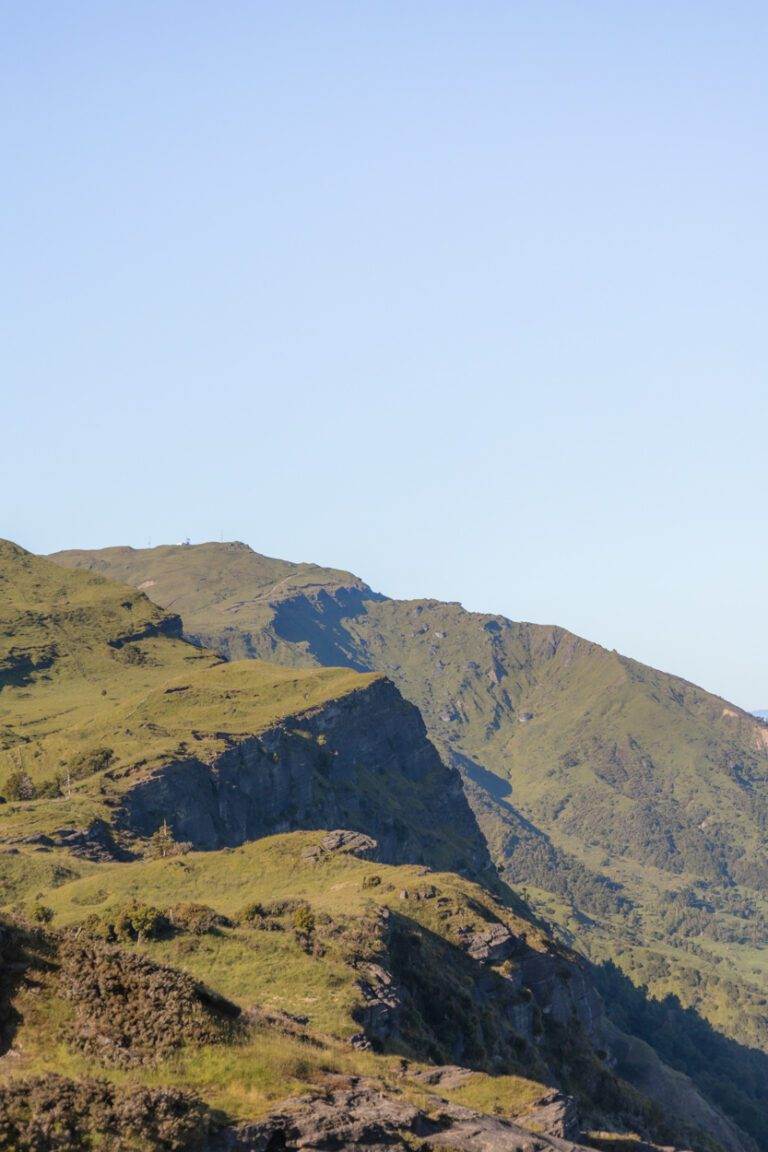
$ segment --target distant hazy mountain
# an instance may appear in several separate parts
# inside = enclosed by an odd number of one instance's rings
[[[757,710],[753,712],[753,715],[761,719],[768,721],[768,709],[764,709],[762,710]]]

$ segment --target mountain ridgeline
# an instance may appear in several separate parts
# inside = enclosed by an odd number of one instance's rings
[[[102,573],[144,590],[156,603],[181,615],[186,636],[230,659],[267,659],[288,667],[334,666],[386,675],[419,710],[444,761],[460,771],[465,791],[504,878],[523,888],[533,905],[596,962],[614,962],[635,986],[703,1017],[716,1030],[755,1049],[768,1050],[768,849],[768,723],[686,681],[653,669],[561,629],[465,611],[460,604],[386,599],[350,573],[262,557],[241,543],[139,549],[121,548],[56,554],[56,563]]]
[[[434,738],[463,767],[466,778],[495,801],[504,801],[566,844],[574,841],[602,853],[675,876],[759,890],[768,884],[768,851],[765,838],[768,788],[768,727],[744,711],[680,679],[649,668],[557,628],[516,623],[501,617],[466,612],[457,604],[394,601],[373,593],[356,577],[333,570],[270,560],[239,544],[141,550],[109,549],[96,553],[62,553],[55,557],[58,563],[91,568],[144,589],[152,600],[181,614],[186,636],[233,659],[246,656],[292,666],[336,666],[387,674],[420,709]]]

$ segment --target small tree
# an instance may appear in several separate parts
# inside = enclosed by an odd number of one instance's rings
[[[163,913],[153,906],[138,901],[134,901],[120,908],[109,928],[117,941],[124,941],[135,940],[140,942],[146,940],[156,939],[162,936],[167,927],[167,920]]]
[[[18,770],[10,774],[6,782],[5,792],[7,799],[14,801],[26,801],[35,799],[36,795],[36,788],[31,778],[28,773],[22,770]]]
[[[315,917],[309,904],[302,904],[294,911],[293,923],[296,939],[307,952],[312,950],[315,928]]]
[[[167,820],[164,819],[161,825],[151,836],[145,854],[148,859],[160,859],[178,854],[178,848]]]

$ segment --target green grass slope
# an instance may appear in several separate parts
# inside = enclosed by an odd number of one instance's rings
[[[171,1091],[192,1089],[208,1107],[250,1118],[282,1093],[343,1075],[383,1077],[398,1069],[397,1092],[419,1092],[405,1075],[410,1063],[462,1063],[462,1098],[511,1115],[510,1094],[553,1081],[579,1098],[589,1126],[684,1140],[703,1151],[751,1152],[752,1144],[687,1079],[670,1072],[648,1049],[642,1062],[643,1088],[631,1087],[639,1042],[605,1023],[589,966],[547,936],[521,902],[495,884],[493,892],[442,870],[462,866],[482,877],[482,845],[455,772],[440,763],[417,713],[379,671],[357,672],[370,658],[350,622],[388,602],[334,582],[326,592],[313,570],[310,590],[268,596],[271,636],[291,654],[292,668],[252,661],[228,662],[183,640],[177,615],[151,604],[140,590],[108,582],[95,572],[70,571],[7,544],[0,550],[3,742],[0,783],[8,802],[0,806],[0,888],[7,909],[48,928],[0,936],[22,952],[0,968],[0,1024],[7,1051],[0,1073],[12,1082],[0,1099],[0,1134],[29,1123],[20,1077],[36,1076],[30,1099],[53,1094],[56,1116],[101,1107],[119,1111],[186,1109]],[[355,860],[325,828],[374,832],[377,860]],[[193,842],[241,844],[222,852],[192,853],[166,836],[149,837],[163,819]],[[318,666],[342,644],[353,653],[336,669]],[[286,839],[263,839],[277,828],[311,828]],[[619,1044],[626,1076],[613,1070],[615,1044]],[[371,641],[386,643],[384,617]],[[669,1104],[685,1099],[683,1119]]]
[[[0,544],[0,775],[0,845],[37,844],[47,848],[74,847],[86,858],[104,852],[142,852],[142,842],[166,819],[176,834],[211,847],[279,829],[347,816],[347,826],[384,835],[390,858],[418,858],[429,841],[434,863],[486,867],[487,854],[454,772],[443,765],[427,740],[418,714],[377,673],[361,674],[346,668],[287,668],[255,661],[229,662],[180,638],[180,619],[158,608],[141,593],[90,573],[68,572],[7,542]],[[442,814],[431,836],[425,828],[429,811]],[[22,882],[9,865],[8,887]]]
[[[293,664],[303,662],[291,641],[281,636],[273,627],[274,603],[288,603],[297,596],[330,607],[329,594],[340,610],[374,596],[370,588],[352,574],[307,563],[293,563],[260,555],[238,541],[224,544],[213,543],[191,546],[162,546],[144,551],[120,546],[99,551],[73,550],[56,554],[52,559],[68,567],[86,569],[139,588],[158,604],[169,605],[183,618],[185,633],[196,642],[224,653],[228,659],[257,658]],[[336,660],[326,659],[319,662],[349,664],[348,659]],[[323,654],[330,657],[333,644],[325,644]],[[227,559],[224,567],[220,563],[222,555]]]
[[[715,1025],[749,1044],[768,1048],[768,852],[768,725],[682,679],[646,667],[558,628],[519,623],[433,601],[399,602],[376,596],[349,574],[313,568],[310,585],[300,586],[306,567],[267,560],[241,545],[206,544],[194,547],[59,554],[57,562],[116,575],[146,590],[163,607],[182,608],[186,628],[224,653],[269,651],[286,664],[339,664],[386,673],[421,711],[439,750],[463,772],[465,787],[497,859],[510,880],[526,884],[531,900],[596,960],[613,959],[637,982],[661,997],[674,993]]]
[[[581,969],[575,957],[485,889],[457,876],[364,860],[342,851],[318,854],[322,833],[292,833],[229,850],[156,860],[94,865],[87,876],[69,878],[47,893],[46,932],[29,931],[7,970],[18,973],[28,963],[26,979],[2,985],[9,1024],[0,1064],[0,1090],[33,1077],[62,1075],[83,1086],[100,1077],[119,1090],[190,1091],[211,1111],[230,1123],[259,1118],[291,1094],[332,1087],[361,1074],[385,1092],[418,1104],[425,1099],[432,1066],[460,1058],[468,1071],[428,1090],[446,1100],[524,1122],[527,1112],[558,1083],[579,1098],[585,1131],[633,1133],[689,1144],[702,1152],[750,1147],[727,1122],[711,1113],[683,1077],[669,1081],[688,1108],[684,1115],[662,1112],[611,1070],[576,1019],[556,1019],[578,1003]],[[504,932],[513,945],[506,958],[477,959],[468,950],[474,933]],[[19,907],[29,925],[39,913],[39,897],[31,894]],[[719,1129],[723,1142],[701,1134],[697,1120]],[[0,930],[0,950],[15,938]]]
[[[66,572],[8,542],[0,542],[0,780],[21,772],[29,777],[40,798],[86,803],[94,793],[93,777],[100,776],[98,794],[102,794],[105,769],[111,782],[124,781],[180,755],[194,731],[196,755],[209,758],[233,741],[264,731],[283,718],[303,713],[371,685],[376,675],[359,675],[346,669],[287,669],[255,662],[232,664],[181,639],[180,619],[160,610],[142,594],[98,576]]]

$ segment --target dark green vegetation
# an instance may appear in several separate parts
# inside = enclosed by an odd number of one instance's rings
[[[569,940],[598,962],[610,961],[636,985],[668,1005],[668,1028],[683,1029],[699,1020],[738,1042],[731,1049],[707,1046],[709,1068],[702,1070],[684,1036],[661,1047],[667,1060],[693,1074],[710,1093],[717,1079],[739,1085],[729,1107],[759,1136],[766,1128],[764,1090],[743,1045],[768,1051],[768,852],[768,725],[707,692],[555,628],[516,623],[497,616],[468,613],[457,604],[388,601],[347,573],[272,560],[238,544],[65,553],[55,558],[63,564],[96,570],[144,589],[151,598],[181,614],[186,634],[228,656],[267,658],[291,667],[333,665],[385,674],[418,706],[445,761],[460,769],[465,789],[501,871]],[[606,984],[617,1020],[626,1022],[627,1005],[615,979]],[[654,1044],[654,1027],[646,1024],[647,1039]]]

